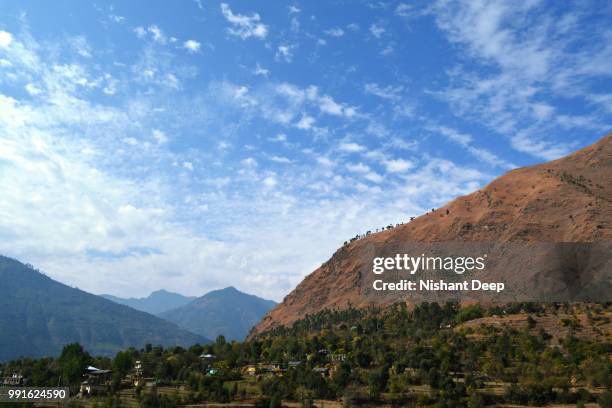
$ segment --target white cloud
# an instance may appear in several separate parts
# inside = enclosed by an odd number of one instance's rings
[[[105,84],[102,90],[104,94],[109,95],[114,95],[117,91],[118,80],[115,79],[112,75],[108,74],[104,74],[103,79],[104,77]]]
[[[13,38],[12,34],[6,31],[0,30],[0,47],[3,48],[8,48],[11,44],[13,40]]]
[[[349,171],[355,173],[360,174],[364,178],[374,183],[378,183],[382,182],[384,178],[379,174],[372,170],[369,166],[362,163],[358,163],[354,164],[349,162],[346,166]]]
[[[42,90],[35,85],[31,83],[27,83],[24,88],[30,95],[35,96],[40,95],[42,92]]]
[[[293,57],[293,50],[297,47],[294,45],[281,45],[277,47],[277,51],[275,55],[276,60],[280,60],[288,63],[292,61]]]
[[[161,29],[156,25],[152,25],[148,27],[147,31],[152,35],[152,39],[156,42],[160,44],[164,44],[168,41],[165,35]]]
[[[370,167],[362,163],[358,163],[356,164],[347,164],[347,169],[352,172],[365,174],[371,172],[371,171]]]
[[[394,13],[398,16],[403,17],[407,17],[411,16],[413,12],[413,8],[412,6],[405,3],[400,3],[395,9]]]
[[[379,38],[385,33],[385,29],[382,25],[378,24],[372,24],[369,29],[370,32],[374,37]]]
[[[149,33],[152,40],[157,43],[163,45],[168,42],[168,38],[162,30],[157,26],[157,25],[153,24],[146,28],[141,26],[134,27],[133,31],[138,38],[142,39],[146,38]],[[175,37],[171,37],[170,40],[172,43],[177,41]]]
[[[253,70],[253,74],[258,76],[262,76],[266,77],[269,75],[270,71],[267,69],[263,67],[258,63],[257,62],[255,69]]]
[[[335,165],[335,164],[330,158],[323,156],[318,156],[316,159],[317,163],[318,163],[326,167],[331,167]]]
[[[533,115],[536,119],[543,120],[550,118],[556,108],[546,103],[537,102],[530,105],[533,113]]]
[[[242,160],[241,163],[246,167],[255,167],[258,165],[257,161],[253,158],[252,157],[248,157],[248,158]]]
[[[380,51],[380,54],[383,56],[388,56],[394,53],[394,47],[391,45],[387,45],[384,49]]]
[[[333,27],[335,28],[328,29],[324,31],[325,34],[329,36],[339,38],[337,37],[342,37],[344,34],[344,30],[338,27]]]
[[[309,86],[303,89],[287,83],[283,83],[275,87],[278,93],[288,98],[292,104],[298,106],[307,101],[318,107],[321,112],[329,115],[342,116],[350,118],[356,115],[356,108],[336,101],[330,95],[321,94],[318,87],[314,86]]]
[[[392,86],[390,85],[383,87],[375,83],[367,83],[364,87],[365,93],[373,95],[381,98],[386,99],[393,101],[399,101],[402,97],[403,90],[404,90],[402,86]]]
[[[383,181],[384,179],[384,177],[379,174],[375,172],[370,172],[365,175],[365,178],[370,181],[375,183],[379,183]]]
[[[300,13],[301,10],[296,6],[292,5],[288,7],[288,9],[290,14]]]
[[[190,39],[191,40],[188,40],[183,43],[183,47],[189,52],[192,53],[196,53],[200,50],[201,46],[201,45],[198,41]]]
[[[147,32],[145,28],[141,26],[139,26],[133,29],[134,32],[138,38],[143,38],[145,37]]]
[[[119,24],[124,22],[125,21],[125,17],[123,16],[112,14],[111,15],[110,13],[109,18],[112,22],[117,23]]]
[[[134,146],[138,145],[138,140],[132,137],[127,137],[123,139],[123,141],[124,143],[130,146]]]
[[[549,141],[530,132],[530,129],[526,129],[518,132],[511,137],[511,146],[517,150],[530,154],[534,156],[543,158],[547,160],[553,160],[565,155],[570,148],[567,144]]]
[[[232,26],[227,29],[227,32],[242,39],[247,39],[253,37],[259,39],[264,39],[267,35],[268,31],[268,27],[262,23],[259,14],[255,13],[250,16],[233,13],[228,4],[222,2],[220,6],[223,15],[225,18]]]
[[[353,142],[342,142],[338,145],[339,150],[346,152],[353,153],[361,152],[366,150],[365,147],[357,143]]]
[[[194,168],[193,163],[189,162],[183,162],[182,165],[182,167],[190,171],[193,171]]]
[[[409,161],[401,159],[391,159],[393,160],[388,160],[383,163],[386,168],[387,172],[392,173],[401,173],[411,169],[415,166],[413,163]]]
[[[313,126],[316,120],[312,117],[307,115],[303,115],[299,121],[297,122],[296,127],[303,130],[310,130]]]
[[[287,157],[279,156],[278,156],[275,155],[270,157],[270,160],[277,163],[288,164],[292,163],[293,161]]]
[[[152,136],[156,141],[159,144],[166,144],[169,140],[166,134],[162,131],[158,129],[153,129],[152,132]]]
[[[343,115],[343,107],[328,96],[323,96],[320,100],[320,109],[324,112],[333,115]]]
[[[70,40],[72,47],[80,56],[87,58],[91,58],[91,48],[87,41],[85,37],[81,36],[77,36]]]
[[[168,87],[177,90],[181,88],[181,83],[177,77],[172,73],[167,73],[163,81],[164,84]]]
[[[272,176],[267,176],[263,181],[264,186],[270,188],[271,188],[275,187],[278,183],[276,177]]]
[[[268,139],[269,141],[276,142],[281,142],[283,143],[287,141],[287,137],[286,135],[281,133],[282,134],[277,134],[277,135]]]
[[[517,166],[502,159],[493,153],[483,148],[479,147],[473,146],[473,138],[471,135],[463,133],[451,128],[444,126],[437,126],[433,125],[428,127],[430,131],[438,133],[450,140],[458,144],[467,150],[471,154],[478,159],[495,167],[501,167],[505,169],[511,169]]]
[[[552,135],[558,122],[556,112],[564,107],[554,103],[569,98],[588,101],[594,90],[592,85],[596,79],[612,75],[610,64],[602,64],[603,59],[612,59],[612,46],[599,47],[594,44],[609,44],[612,33],[610,29],[589,20],[591,13],[579,7],[570,7],[559,15],[551,8],[546,8],[538,1],[514,2],[456,2],[440,0],[432,7],[438,27],[464,53],[462,61],[449,71],[450,86],[442,92],[434,93],[449,104],[457,116],[483,124],[496,133],[505,136],[516,150],[546,159],[567,153],[570,145],[556,141]],[[593,125],[591,121],[586,121],[584,130]],[[585,24],[589,26],[588,32],[582,29]],[[579,43],[584,45],[575,47]]]

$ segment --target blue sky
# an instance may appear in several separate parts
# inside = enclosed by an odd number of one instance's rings
[[[553,159],[592,143],[609,131],[612,117],[612,6],[608,2],[478,1],[389,2],[363,1],[296,2],[187,0],[179,2],[4,1],[0,13],[0,181],[4,189],[0,205],[0,252],[34,264],[56,279],[92,292],[141,297],[160,287],[195,296],[228,285],[279,301],[306,275],[328,258],[345,239],[369,229],[402,221],[476,189],[512,168]]]

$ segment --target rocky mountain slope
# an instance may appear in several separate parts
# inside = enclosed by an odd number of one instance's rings
[[[176,345],[189,346],[198,343],[205,344],[208,340],[154,316],[65,285],[53,280],[36,270],[13,259],[0,256],[0,361],[26,356],[35,357],[58,355],[66,344],[78,342],[91,354],[112,356],[118,351],[131,346],[142,347],[147,344],[170,346]]]
[[[523,284],[517,291],[533,288],[580,296],[586,293],[604,296],[612,294],[610,251],[605,245],[612,243],[612,134],[608,134],[598,142],[561,159],[542,164],[513,170],[498,178],[482,189],[454,200],[444,206],[391,229],[369,235],[343,246],[324,264],[305,278],[282,302],[268,313],[253,329],[252,336],[278,325],[288,325],[305,315],[329,308],[363,307],[373,303],[383,304],[392,301],[388,296],[368,297],[363,294],[363,276],[370,270],[373,256],[390,256],[418,244],[455,242],[466,243],[491,243],[495,246],[516,244],[524,247],[544,245],[537,259],[523,260],[523,264],[494,268],[493,277],[508,279]],[[560,243],[586,243],[587,247],[573,248],[568,253]],[[583,262],[580,254],[598,252],[596,261]],[[594,251],[589,243],[605,244]],[[596,263],[597,271],[593,272],[592,263]],[[557,242],[561,246],[545,247]],[[577,281],[580,288],[571,288]]]

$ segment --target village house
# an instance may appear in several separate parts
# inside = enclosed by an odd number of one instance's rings
[[[108,392],[111,386],[111,382],[112,370],[102,370],[92,366],[88,366],[83,376],[85,380],[81,382],[79,393],[82,396],[89,396],[102,394]]]
[[[144,368],[142,363],[140,360],[136,360],[133,370],[132,369],[131,382],[134,387],[145,387],[149,388],[157,386],[157,379],[153,377],[144,377]]]
[[[273,364],[261,363],[259,364],[258,365],[258,372],[263,374],[265,377],[269,377],[274,376],[279,377],[283,376],[284,371],[279,364]]]
[[[346,360],[347,356],[345,353],[334,353],[329,355],[329,360],[332,362],[343,362]]]
[[[313,367],[313,372],[320,374],[323,378],[329,377],[330,373],[330,371],[328,367],[315,367],[314,369]]]
[[[257,366],[253,365],[248,365],[244,367],[243,367],[241,371],[242,371],[242,375],[247,376],[253,377],[256,376],[257,372]]]
[[[19,373],[14,373],[10,376],[4,377],[2,383],[2,385],[7,386],[21,386],[26,385],[27,381],[27,379],[23,377],[24,376]]]

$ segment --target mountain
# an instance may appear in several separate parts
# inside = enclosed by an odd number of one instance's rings
[[[159,316],[190,331],[214,340],[219,335],[223,335],[229,340],[243,340],[251,329],[271,308],[275,306],[276,302],[241,292],[233,287],[228,287],[224,289],[212,291],[184,306],[159,314]]]
[[[106,294],[100,295],[103,297],[116,303],[128,306],[138,310],[157,315],[163,312],[183,306],[197,298],[195,297],[189,297],[176,293],[170,292],[163,290],[159,290],[151,293],[148,297],[140,298],[121,298]]]
[[[327,308],[365,307],[373,303],[382,305],[394,302],[386,295],[370,296],[362,281],[372,276],[372,261],[374,256],[393,256],[398,253],[420,253],[425,245],[456,243],[486,247],[498,253],[509,248],[519,248],[514,257],[500,257],[489,273],[491,278],[502,279],[515,288],[515,300],[525,295],[552,294],[550,298],[559,298],[580,300],[593,298],[611,301],[612,287],[612,228],[612,132],[592,145],[563,158],[546,163],[513,170],[498,178],[482,189],[454,200],[440,208],[395,227],[354,240],[337,250],[331,259],[309,275],[253,328],[252,336],[279,325],[289,325],[300,318]],[[405,301],[442,300],[415,296]],[[529,250],[535,256],[524,256]]]
[[[151,315],[65,285],[53,280],[29,266],[10,258],[0,256],[0,361],[25,356],[37,357],[60,354],[63,346],[72,342],[78,342],[94,355],[113,355],[118,351],[131,346],[141,347],[148,343],[168,346],[177,345],[187,346],[197,343],[204,343],[208,340],[178,327],[171,323]]]

